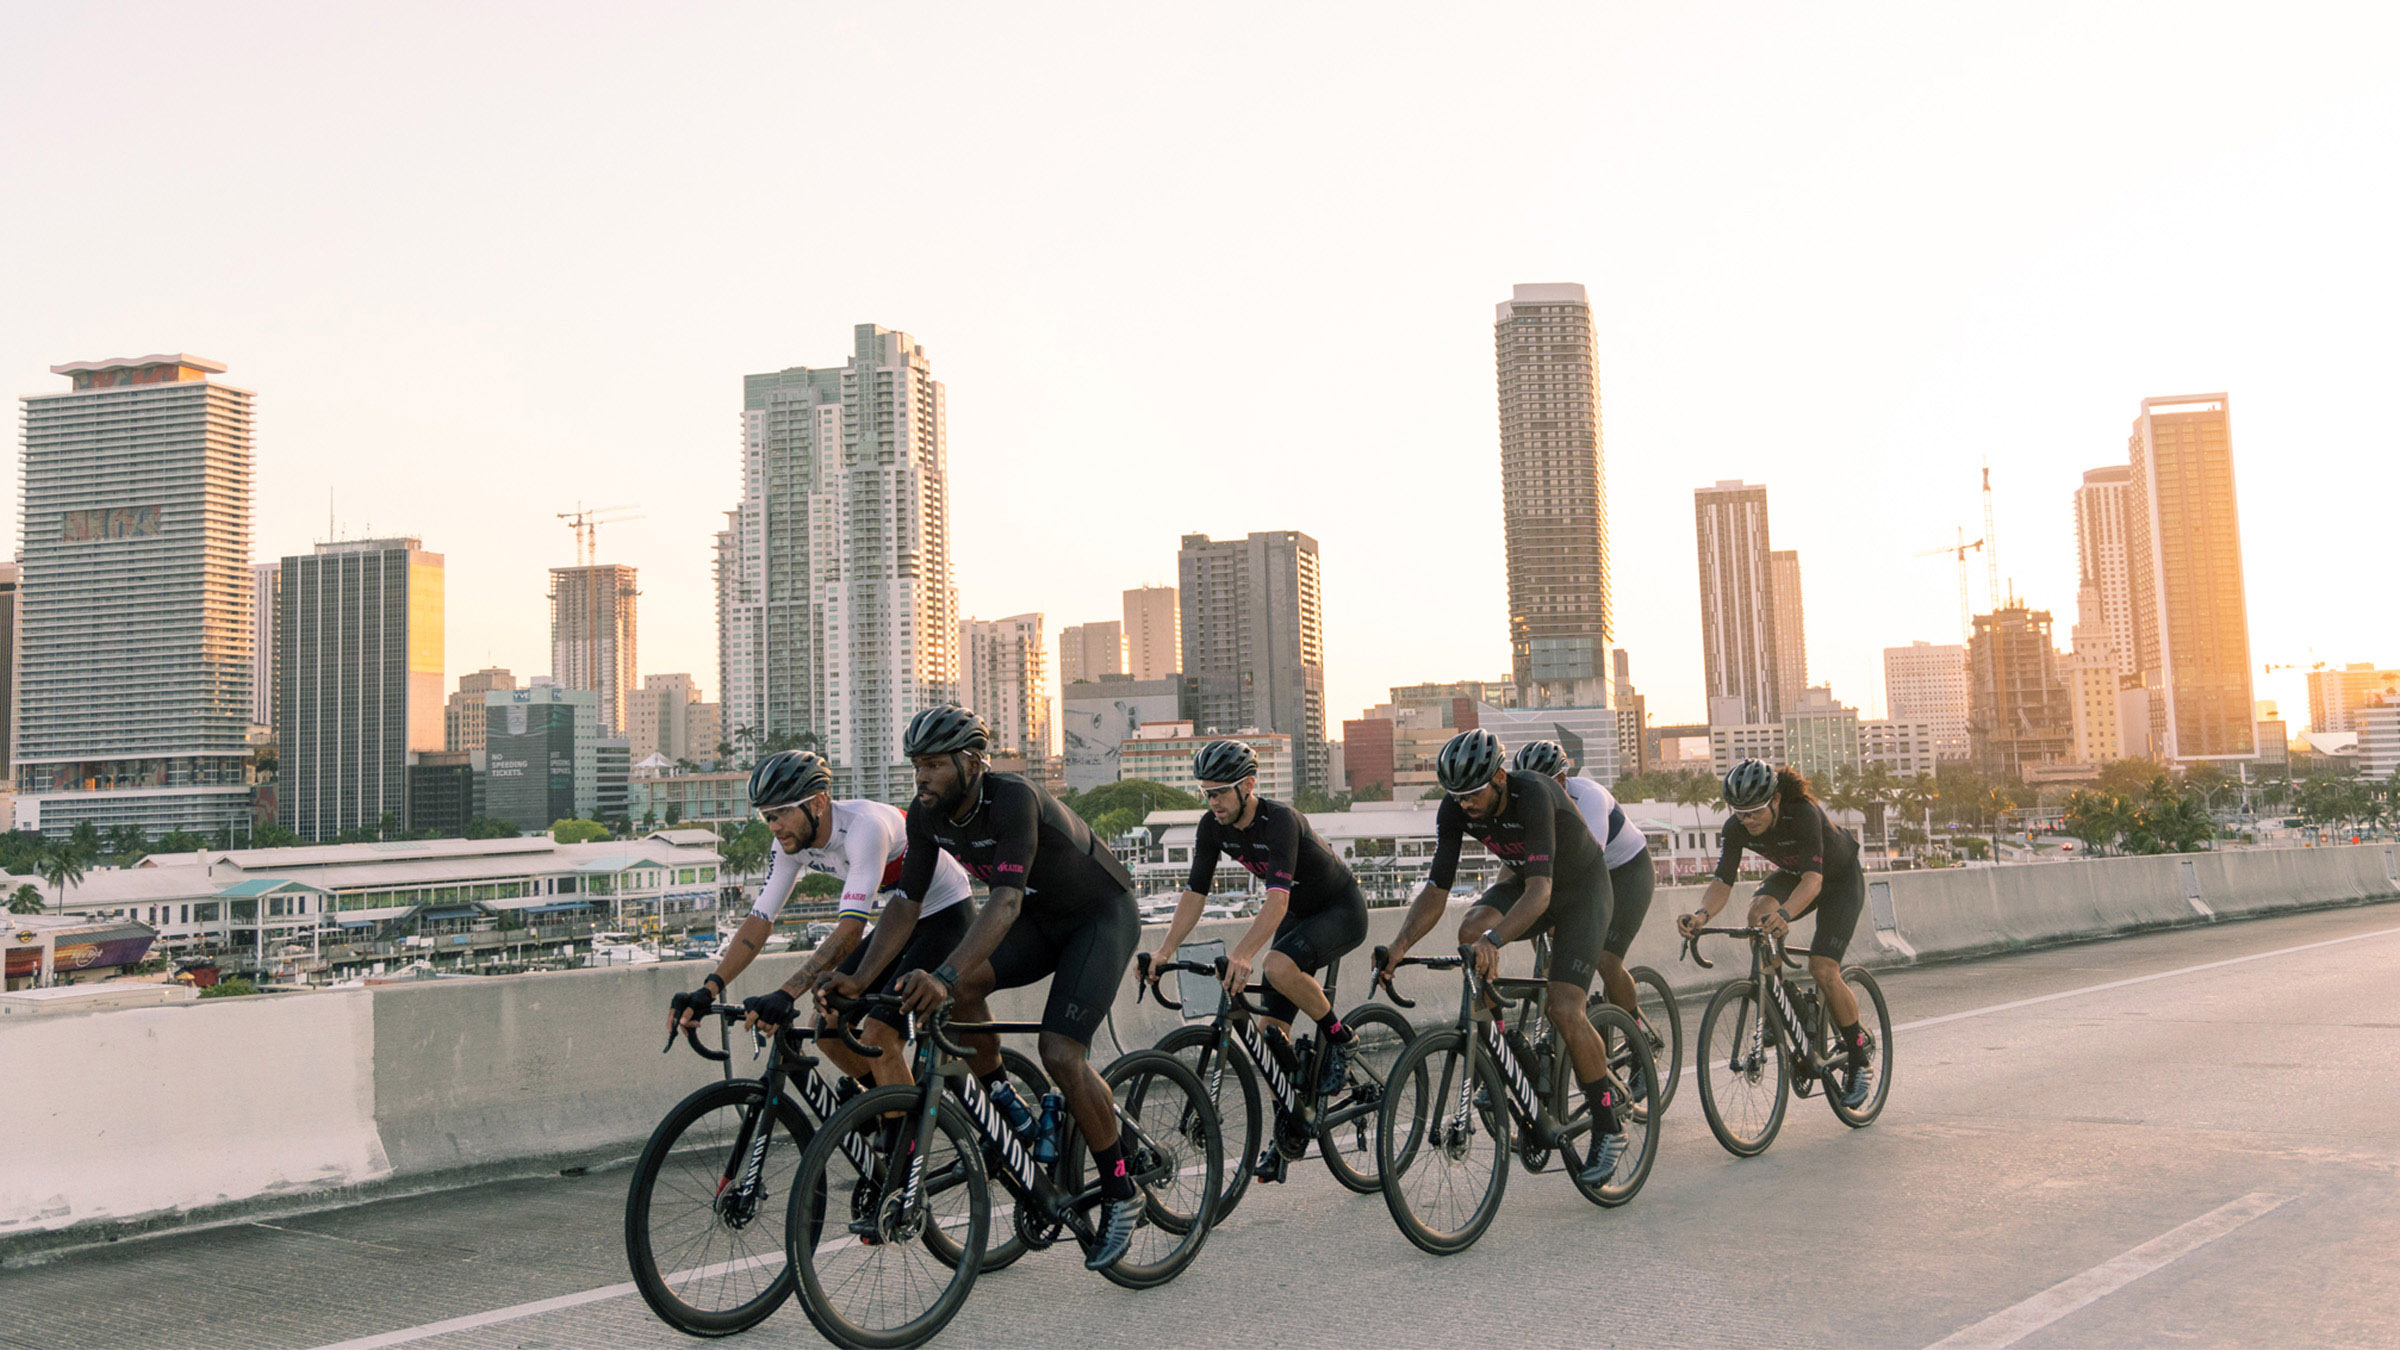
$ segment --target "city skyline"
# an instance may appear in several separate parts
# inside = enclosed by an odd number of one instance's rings
[[[330,534],[439,537],[459,578],[448,664],[539,671],[543,574],[574,556],[555,514],[592,481],[624,482],[649,519],[610,528],[600,558],[642,569],[653,669],[714,670],[707,536],[735,489],[724,409],[738,375],[814,357],[824,334],[866,316],[926,341],[953,392],[957,577],[964,611],[1106,618],[1123,588],[1169,576],[1177,533],[1302,528],[1323,541],[1329,719],[1373,705],[1388,685],[1492,672],[1508,660],[1487,305],[1513,283],[1572,280],[1590,289],[1607,428],[1614,643],[1634,653],[1656,723],[1704,716],[1692,585],[1672,568],[1677,500],[1696,483],[1741,476],[1776,493],[1779,544],[1807,555],[1810,678],[1875,713],[1881,648],[1956,633],[1954,568],[1913,555],[1979,519],[1974,463],[1991,457],[2010,589],[2064,620],[2077,600],[2068,495],[2086,468],[2118,457],[2129,403],[2194,387],[2240,396],[2252,664],[2394,660],[2400,620],[2350,607],[2321,577],[2374,566],[2363,542],[2318,527],[2332,481],[2350,498],[2400,489],[2352,390],[2392,364],[2394,338],[2354,324],[2400,281],[2369,230],[2381,187],[2333,168],[2391,140],[2396,100],[2365,33],[2328,45],[2302,21],[2243,26],[2241,42],[2131,8],[2060,26],[1892,13],[1868,31],[1761,9],[1726,28],[1693,16],[1550,12],[1459,31],[1436,52],[1391,34],[1361,33],[1354,68],[1297,78],[1337,30],[1328,19],[1285,18],[1288,58],[1206,37],[1151,77],[1170,94],[1235,79],[1279,109],[1252,125],[1148,108],[1122,126],[1078,129],[1071,151],[1019,185],[999,144],[1106,74],[992,100],[984,52],[1082,71],[1096,38],[1054,57],[992,20],[965,21],[904,63],[883,49],[899,28],[871,17],[832,36],[795,18],[768,25],[783,38],[827,37],[855,58],[814,93],[759,96],[739,78],[664,84],[659,110],[606,107],[623,63],[681,48],[746,63],[776,43],[599,23],[567,38],[550,79],[561,116],[597,116],[585,149],[546,169],[559,193],[531,193],[485,129],[520,124],[472,91],[423,122],[389,123],[386,61],[454,68],[419,36],[327,14],[250,52],[251,24],[180,38],[134,33],[102,72],[65,57],[83,29],[70,15],[32,15],[1,64],[13,178],[46,207],[0,224],[0,257],[134,255],[149,192],[206,199],[179,273],[20,266],[0,359],[23,394],[59,359],[161,350],[209,351],[262,391],[254,562],[303,551]],[[576,174],[696,200],[743,172],[706,127],[821,118],[890,95],[937,159],[877,225],[780,209],[793,185],[739,218],[595,210]],[[1308,233],[1262,232],[1211,206],[1182,228],[1231,245],[1168,271],[1067,220],[1122,225],[1177,199],[1179,177],[1068,172],[1145,139],[1300,197]],[[1254,340],[1259,318],[1291,295],[1348,294],[1366,322],[1310,362],[1354,385],[1340,401],[1269,389],[1237,405],[1191,399],[1197,372]],[[1458,191],[1419,220],[1380,207],[1427,144],[1464,145],[1511,52],[1565,45],[1596,54],[1590,80],[1533,93],[1547,129],[1458,169]],[[57,124],[131,137],[205,71],[246,172],[241,193],[212,187],[196,160],[110,184],[51,134]],[[392,209],[385,176],[316,172],[327,137],[401,163],[508,231],[459,230],[453,206]],[[1385,120],[1355,166],[1319,185],[1289,130],[1340,124],[1339,105]],[[288,74],[296,43],[366,58],[343,85]],[[1434,521],[1481,537],[1432,561],[1405,541]],[[2007,95],[2031,68],[2070,95],[2028,112]],[[1980,50],[1933,89],[1909,74],[1964,42]],[[2291,673],[2254,680],[2257,695],[2300,707],[2305,686]],[[485,35],[494,55],[532,50],[523,20]],[[843,269],[757,265],[783,252],[846,257]],[[1979,150],[1938,164],[1913,152],[1926,135]],[[1308,512],[1259,503],[1255,463]],[[557,397],[605,369],[610,401]],[[1427,613],[1450,621],[1437,659],[1420,637]],[[1028,521],[1075,520],[1027,548]],[[1015,212],[1052,244],[991,223]],[[317,116],[282,116],[296,90]]]

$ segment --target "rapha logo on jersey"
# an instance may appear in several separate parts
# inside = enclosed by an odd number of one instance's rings
[[[1067,1000],[1063,1006],[1064,1017],[1070,1021],[1082,1021],[1086,1014],[1084,1006],[1072,1000]]]

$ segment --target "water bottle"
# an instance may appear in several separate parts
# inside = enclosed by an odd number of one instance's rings
[[[1055,1163],[1059,1155],[1063,1125],[1063,1096],[1056,1092],[1044,1093],[1041,1102],[1041,1111],[1032,1155],[1038,1164],[1045,1166]]]

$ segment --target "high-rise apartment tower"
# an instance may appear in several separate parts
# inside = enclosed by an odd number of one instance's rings
[[[1779,722],[1783,714],[1780,650],[1777,633],[1766,487],[1727,479],[1694,492],[1705,690],[1711,725],[1760,725]]]
[[[1123,629],[1128,673],[1136,680],[1147,681],[1162,679],[1179,671],[1181,656],[1181,613],[1175,586],[1149,586],[1123,591]]]
[[[250,821],[253,625],[251,572],[252,392],[209,380],[226,366],[182,353],[51,366],[71,379],[71,390],[24,396],[21,489],[22,591],[15,771],[17,825],[59,838],[78,825],[139,825],[152,836],[176,829],[211,832]]]
[[[2130,465],[2113,465],[2087,471],[2074,495],[2079,571],[2078,639],[2088,649],[2096,639],[2107,642],[2119,673],[2136,674],[2130,573],[2128,566],[2128,511],[2132,493]],[[2096,612],[2087,612],[2086,595],[2097,602]]]
[[[1293,735],[1299,785],[1329,790],[1318,541],[1299,531],[1269,531],[1217,542],[1202,534],[1183,535],[1179,558],[1183,674],[1196,679],[1195,722],[1201,733],[1212,727],[1229,734],[1247,728]]]
[[[994,620],[967,619],[959,625],[960,701],[977,712],[989,727],[994,753],[1021,755],[1030,767],[1050,754],[1050,710],[1044,616],[1038,611]]]
[[[1930,723],[1935,754],[1944,759],[1966,759],[1970,752],[1969,722],[1970,710],[1966,647],[1956,644],[1935,644],[1920,640],[1906,647],[1884,648],[1883,658],[1888,716],[1895,723]]]
[[[412,829],[407,795],[409,754],[444,749],[445,572],[443,555],[425,552],[415,537],[319,543],[313,553],[282,558],[276,619],[279,756],[276,823],[308,840],[324,840],[353,829]]]
[[[2228,398],[2223,393],[2146,399],[2129,435],[2130,489],[2127,537],[2136,671],[2149,692],[2150,746],[2167,763],[2250,758],[2256,754],[2254,703]]]
[[[917,710],[957,697],[958,613],[951,567],[944,396],[924,349],[905,333],[860,324],[848,363],[829,369],[796,368],[744,377],[744,498],[718,539],[717,572],[723,719],[738,758],[776,735],[814,735],[834,767],[841,794],[899,802],[913,794],[913,773],[901,753],[901,735]]]
[[[1788,717],[1800,704],[1808,684],[1800,562],[1796,550],[1776,550],[1769,553],[1769,594],[1772,601],[1776,648],[1778,703]]]
[[[1495,333],[1503,507],[1513,673],[1526,705],[1606,706],[1611,621],[1599,386],[1591,309],[1584,286],[1575,284],[1515,285],[1511,299],[1496,305]]]
[[[1117,621],[1069,626],[1060,631],[1058,673],[1062,688],[1078,681],[1090,681],[1125,672],[1126,646],[1122,622]]]

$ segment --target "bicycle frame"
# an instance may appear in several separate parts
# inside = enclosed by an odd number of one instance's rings
[[[1306,1125],[1312,1134],[1350,1122],[1379,1109],[1379,1101],[1368,1101],[1329,1115],[1320,1115],[1324,1100],[1318,1090],[1327,1047],[1320,1038],[1312,1038],[1308,1056],[1297,1063],[1297,1074],[1287,1073],[1267,1041],[1264,1012],[1250,1002],[1250,995],[1270,988],[1263,983],[1248,986],[1227,998],[1215,1017],[1213,1032],[1218,1055],[1205,1085],[1212,1096],[1221,1091],[1225,1049],[1238,1041],[1262,1075],[1280,1112]],[[1148,953],[1137,954],[1137,1005],[1145,991],[1169,1010],[1181,1011],[1182,1004],[1171,999],[1153,982],[1155,978],[1180,971],[1213,975],[1221,981],[1229,967],[1226,958],[1219,956],[1211,966],[1195,962],[1174,962],[1153,968]],[[1337,998],[1338,963],[1325,974],[1324,991],[1329,1002]]]
[[[820,1059],[794,1044],[803,1034],[798,1028],[783,1028],[768,1036],[753,1030],[754,1061],[763,1050],[768,1061],[758,1080],[765,1086],[765,1097],[744,1113],[725,1172],[718,1181],[719,1202],[753,1200],[760,1184],[772,1131],[758,1128],[761,1121],[772,1120],[787,1080],[798,1087],[798,1098],[813,1127],[823,1125],[840,1103],[832,1087],[814,1070]],[[730,1042],[732,1022],[745,1015],[740,1008],[712,1008],[709,1015],[719,1018],[720,1049],[713,1052],[700,1044],[692,1027],[682,1028],[682,1035],[693,1051],[720,1064],[723,1081],[734,1080]],[[854,1165],[864,1168],[872,1165],[872,1155],[862,1140],[843,1140],[842,1148]],[[829,1034],[821,1026],[804,1033],[812,1040]],[[843,1031],[837,1032],[855,1048],[871,1052]]]
[[[1500,1072],[1516,1125],[1540,1147],[1553,1147],[1589,1132],[1590,1117],[1571,1123],[1557,1120],[1538,1097],[1507,1033],[1505,1013],[1508,1002],[1520,1001],[1529,1008],[1528,1019],[1540,1019],[1539,1009],[1548,983],[1542,978],[1483,977],[1473,969],[1472,948],[1462,946],[1457,957],[1409,958],[1401,964],[1418,964],[1435,969],[1460,968],[1464,973],[1460,1009],[1454,1028],[1486,1050]],[[1456,1119],[1464,1122],[1473,1108],[1473,1073],[1462,1075]],[[1390,982],[1379,978],[1378,983],[1399,1007],[1413,1007],[1415,1002],[1402,998]],[[1374,958],[1377,971],[1383,969],[1388,951],[1378,947]],[[1604,1070],[1614,1082],[1616,1074],[1613,1064]],[[1486,1016],[1479,1016],[1484,1007],[1499,1004]]]
[[[1813,1031],[1792,1003],[1791,982],[1783,971],[1798,964],[1782,943],[1753,927],[1735,928],[1705,928],[1685,939],[1686,953],[1705,970],[1715,965],[1698,954],[1698,936],[1709,934],[1745,936],[1750,942],[1752,969],[1745,982],[1753,983],[1761,1010],[1760,1025],[1752,1030],[1752,1055],[1763,1056],[1766,1024],[1772,1022],[1779,1043],[1810,1077],[1831,1084],[1840,1062],[1820,1057],[1811,1043]]]

